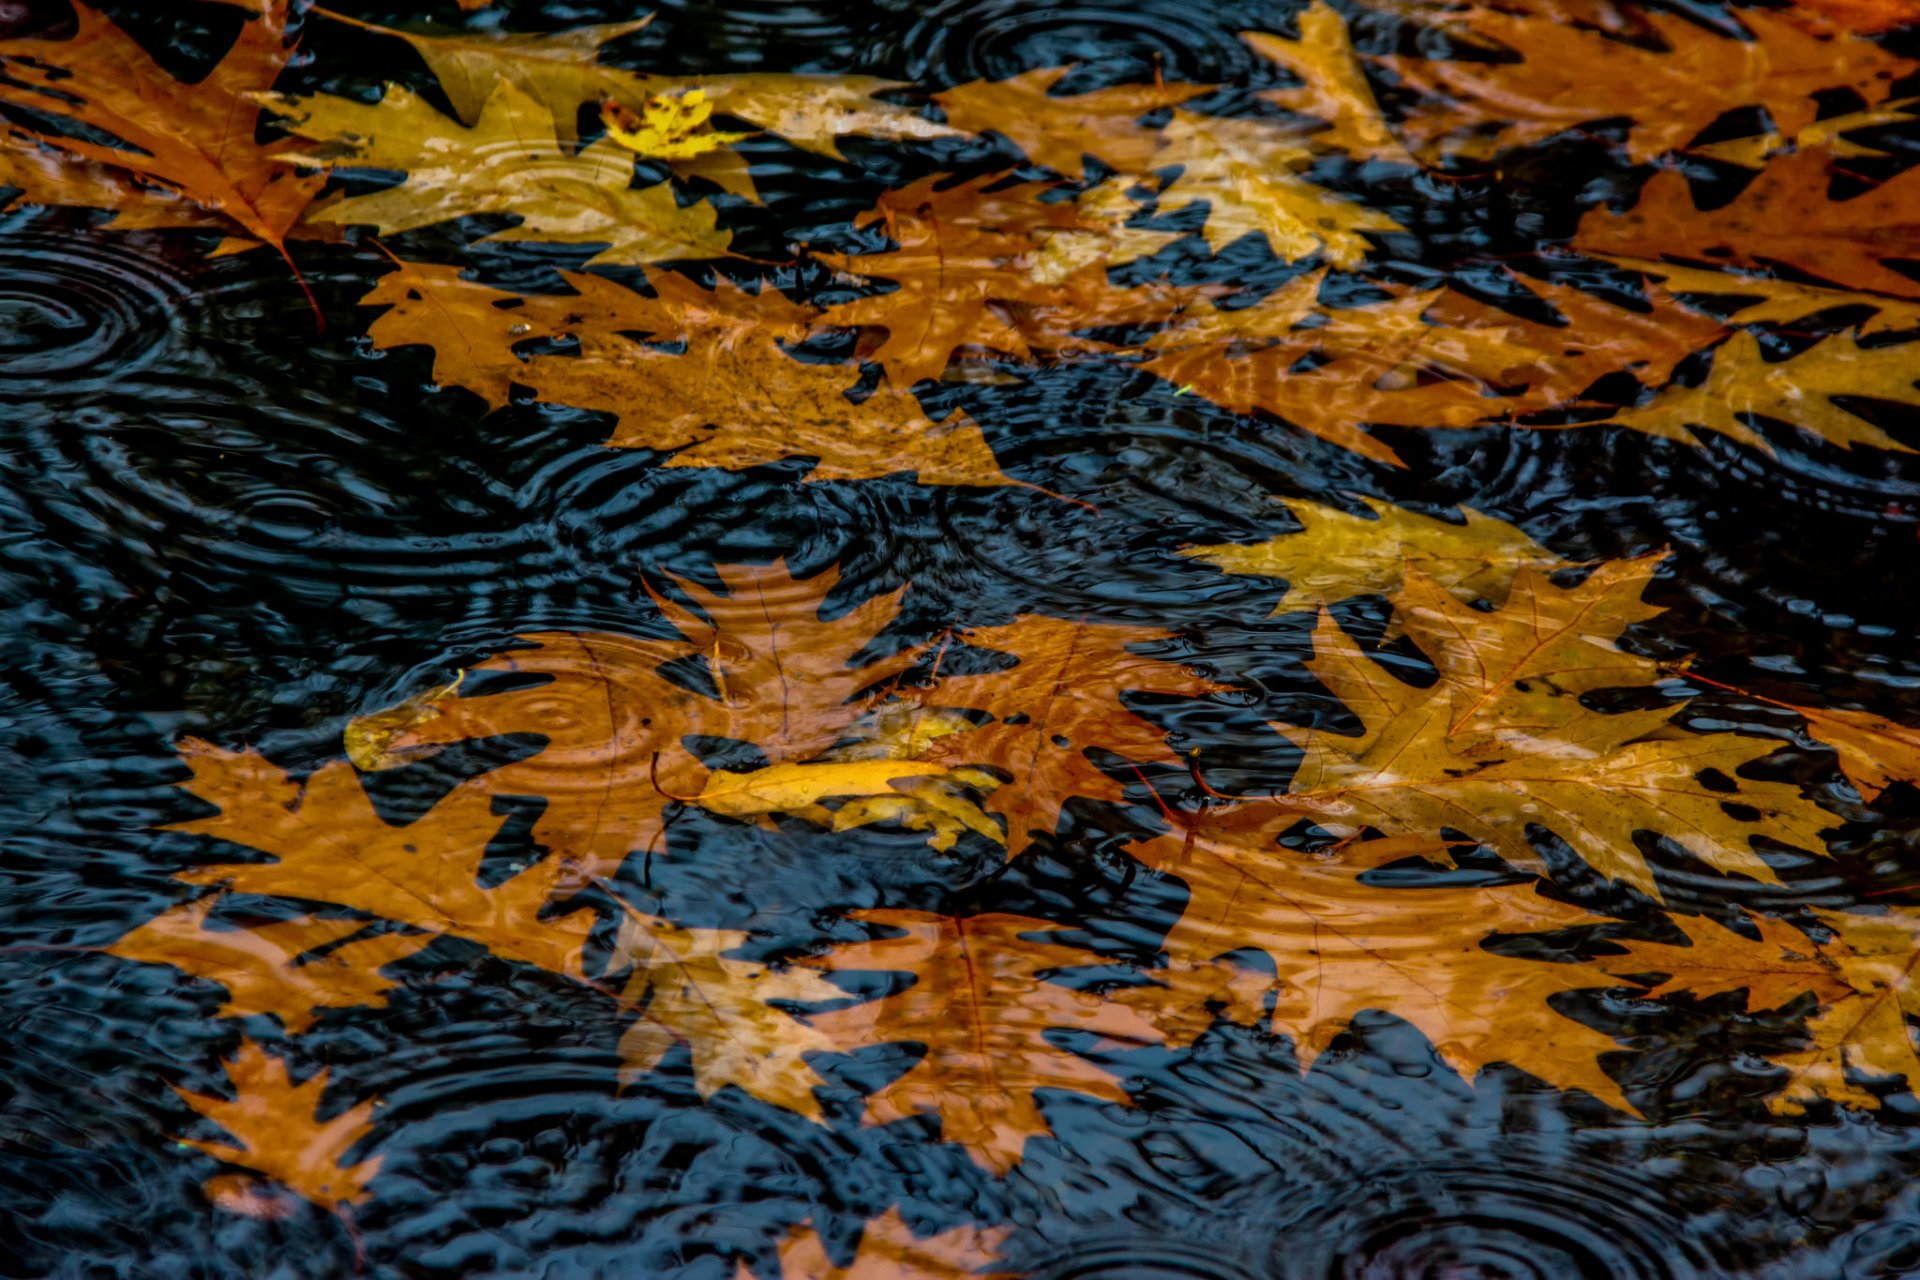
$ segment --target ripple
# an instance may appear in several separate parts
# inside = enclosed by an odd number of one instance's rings
[[[1150,0],[1131,5],[1078,3],[1038,6],[1027,0],[949,0],[925,8],[902,37],[901,57],[911,77],[936,84],[1007,78],[1037,67],[1076,65],[1102,81],[1150,81],[1156,73],[1171,81],[1217,83],[1247,76],[1253,57],[1234,34],[1243,27],[1258,24],[1211,7]]]
[[[1679,1225],[1653,1205],[1645,1189],[1624,1179],[1584,1173],[1580,1182],[1569,1181],[1565,1169],[1438,1164],[1370,1178],[1345,1207],[1286,1233],[1276,1256],[1274,1274],[1282,1280],[1678,1280],[1703,1274],[1695,1260],[1678,1249]]]
[[[181,310],[188,291],[182,281],[124,237],[21,234],[0,239],[0,396],[28,398],[56,390],[64,394],[99,388],[126,380],[178,340],[182,331]]]

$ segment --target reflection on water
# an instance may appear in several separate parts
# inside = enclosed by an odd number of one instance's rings
[[[1920,1269],[1912,987],[1920,667],[1915,600],[1919,11],[1904,3],[1024,3],[666,3],[560,3],[79,5],[0,3],[0,399],[10,447],[0,454],[0,991],[0,1274],[26,1276],[1029,1276],[1048,1280],[1895,1276]],[[1598,599],[1623,561],[1664,553],[1645,586]]]

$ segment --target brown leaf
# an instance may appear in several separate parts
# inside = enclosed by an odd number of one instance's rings
[[[926,705],[974,711],[992,717],[986,724],[937,738],[926,747],[925,759],[951,765],[989,766],[1012,778],[983,801],[983,807],[1006,820],[1009,858],[1029,847],[1036,831],[1050,834],[1068,797],[1123,801],[1127,784],[1113,778],[1085,754],[1092,748],[1141,764],[1184,764],[1158,727],[1125,706],[1126,693],[1201,696],[1225,687],[1169,662],[1137,653],[1137,647],[1171,639],[1170,633],[1152,628],[1076,622],[1026,615],[1005,626],[975,629],[964,634],[970,645],[1015,655],[1019,662],[1010,672],[949,676],[913,694]]]
[[[1685,177],[1673,170],[1660,171],[1642,187],[1637,205],[1622,214],[1596,207],[1583,217],[1573,245],[1584,252],[1645,258],[1673,256],[1751,268],[1786,266],[1846,289],[1873,291],[1902,298],[1920,298],[1920,281],[1883,263],[1887,257],[1915,257],[1920,239],[1920,170],[1908,169],[1863,194],[1838,202],[1827,197],[1833,157],[1822,147],[1775,157],[1732,203],[1707,213],[1694,206]]]
[[[382,1159],[378,1156],[343,1166],[342,1159],[372,1128],[373,1100],[367,1099],[326,1121],[318,1115],[329,1072],[323,1069],[299,1085],[292,1082],[285,1061],[267,1054],[255,1041],[243,1040],[237,1053],[224,1065],[236,1096],[231,1100],[174,1089],[184,1102],[237,1140],[235,1144],[183,1138],[184,1142],[220,1160],[261,1173],[329,1211],[367,1198],[367,1185],[378,1172]],[[209,1195],[217,1200],[231,1199],[237,1188],[229,1179],[213,1179],[208,1184]]]
[[[298,145],[284,140],[263,146],[253,140],[261,112],[251,97],[271,86],[293,52],[285,42],[289,0],[265,0],[222,59],[205,77],[191,84],[174,79],[113,21],[82,2],[73,5],[78,27],[72,40],[59,41],[31,38],[0,40],[7,75],[0,77],[0,103],[64,119],[111,136],[112,143],[15,123],[7,143],[20,154],[8,161],[9,176],[26,176],[27,198],[44,203],[75,203],[117,210],[123,227],[204,226],[209,213],[249,237],[284,251],[285,240],[322,185],[322,179],[299,174],[287,162],[301,154]],[[57,165],[35,156],[37,147],[52,148],[72,159]]]
[[[1005,1280],[1011,1273],[985,1271],[998,1260],[998,1248],[1011,1228],[958,1227],[924,1238],[914,1235],[897,1208],[892,1208],[866,1224],[856,1256],[843,1267],[832,1260],[819,1233],[808,1223],[799,1223],[779,1246],[780,1280],[961,1280],[968,1276],[983,1280]],[[740,1280],[753,1280],[752,1272],[742,1263]]]
[[[1579,909],[1545,898],[1528,885],[1388,889],[1362,884],[1359,875],[1377,865],[1428,851],[1416,844],[1379,840],[1346,846],[1340,854],[1318,857],[1278,848],[1272,841],[1298,815],[1256,802],[1192,831],[1135,843],[1130,850],[1142,863],[1185,881],[1191,900],[1163,944],[1169,969],[1148,972],[1165,986],[1131,988],[1115,997],[1140,1009],[1176,1043],[1193,1040],[1214,1018],[1201,1001],[1211,1000],[1235,1023],[1263,1023],[1293,1039],[1301,1068],[1309,1068],[1362,1011],[1378,1009],[1421,1029],[1444,1060],[1469,1080],[1487,1064],[1507,1062],[1561,1088],[1581,1088],[1619,1108],[1632,1109],[1598,1057],[1619,1048],[1611,1038],[1555,1012],[1546,1001],[1564,991],[1620,985],[1596,965],[1511,958],[1481,945],[1493,934],[1535,932],[1600,922]],[[1243,949],[1264,952],[1274,968],[1271,977],[1217,958]]]
[[[1357,737],[1276,725],[1306,753],[1281,803],[1331,829],[1429,837],[1454,829],[1524,866],[1543,867],[1525,829],[1536,822],[1562,838],[1597,871],[1658,897],[1652,873],[1633,841],[1636,831],[1657,832],[1718,869],[1774,883],[1776,875],[1750,846],[1755,835],[1824,853],[1821,831],[1837,823],[1789,784],[1736,778],[1739,768],[1772,752],[1773,743],[1726,733],[1692,734],[1669,727],[1678,705],[1608,714],[1589,710],[1581,695],[1605,689],[1651,686],[1662,677],[1658,664],[1623,651],[1615,643],[1626,626],[1658,614],[1638,599],[1659,557],[1604,564],[1577,588],[1558,589],[1532,568],[1519,571],[1504,607],[1489,614],[1471,608],[1413,569],[1396,603],[1407,633],[1439,668],[1440,680],[1424,691],[1392,678],[1324,614],[1315,634],[1316,659],[1308,666],[1365,726]],[[1738,785],[1730,792],[1702,779],[1710,771]]]
[[[933,95],[953,125],[972,133],[997,132],[1019,147],[1032,162],[1077,179],[1085,176],[1083,157],[1091,154],[1109,168],[1124,174],[1144,173],[1162,142],[1160,131],[1140,126],[1139,117],[1208,92],[1207,86],[1187,84],[1120,86],[1060,97],[1050,92],[1072,68],[1034,69],[1001,81],[973,81]]]
[[[1686,146],[1718,118],[1741,107],[1763,107],[1777,129],[1789,135],[1817,119],[1817,92],[1848,89],[1870,104],[1885,99],[1895,79],[1912,71],[1912,65],[1868,41],[1846,36],[1823,39],[1762,8],[1742,8],[1738,16],[1754,37],[1744,41],[1716,33],[1681,16],[1650,10],[1642,19],[1654,37],[1653,47],[1573,25],[1563,13],[1514,14],[1473,6],[1445,22],[1450,38],[1469,38],[1519,55],[1517,60],[1431,59],[1394,55],[1377,59],[1425,96],[1407,110],[1401,129],[1425,155],[1445,155],[1450,139],[1463,136],[1519,147],[1583,125],[1619,119],[1630,122],[1626,151],[1635,164]]]
[[[396,984],[380,974],[381,967],[419,951],[432,936],[380,934],[336,946],[320,955],[312,954],[365,930],[365,921],[322,919],[305,914],[271,924],[219,929],[207,927],[215,898],[205,898],[173,908],[130,932],[109,947],[109,952],[129,959],[168,965],[226,988],[229,996],[218,1017],[276,1014],[289,1034],[297,1035],[311,1027],[320,1009],[386,1005],[385,992]]]
[[[1041,1089],[1065,1089],[1119,1103],[1127,1096],[1107,1071],[1044,1037],[1048,1030],[1069,1029],[1132,1045],[1155,1043],[1161,1038],[1138,1013],[1112,1001],[1046,981],[1041,975],[1052,968],[1103,963],[1097,954],[1051,940],[1049,922],[1005,913],[955,917],[903,909],[853,912],[854,918],[901,932],[893,936],[837,948],[816,963],[829,972],[886,970],[910,972],[916,980],[904,992],[814,1017],[815,1026],[849,1047],[908,1041],[925,1047],[923,1058],[866,1100],[869,1125],[930,1113],[940,1117],[944,1141],[961,1144],[982,1167],[1003,1173],[1019,1162],[1028,1136],[1050,1132],[1035,1093]]]

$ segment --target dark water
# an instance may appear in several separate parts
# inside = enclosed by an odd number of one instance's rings
[[[894,1204],[919,1231],[1007,1225],[1007,1266],[1047,1280],[1804,1276],[1920,1275],[1920,1103],[1897,1087],[1871,1112],[1819,1104],[1797,1119],[1766,1110],[1767,1062],[1795,1022],[1726,997],[1658,1002],[1590,992],[1585,1017],[1621,1040],[1609,1067],[1644,1113],[1637,1118],[1499,1066],[1463,1082],[1406,1023],[1366,1016],[1305,1074],[1286,1039],[1222,1024],[1187,1051],[1138,1050],[1109,1059],[1133,1106],[1057,1093],[1022,1165],[1000,1178],[915,1124],[865,1129],[847,1100],[819,1125],[730,1089],[703,1100],[683,1064],[617,1091],[619,1028],[555,980],[447,943],[403,964],[388,1009],[325,1019],[302,1038],[300,1063],[327,1066],[342,1099],[379,1095],[377,1193],[346,1220],[302,1203],[276,1219],[223,1212],[199,1189],[217,1163],[173,1141],[197,1123],[169,1086],[212,1091],[237,1037],[213,987],[97,951],[184,896],[173,874],[212,857],[205,839],[162,828],[191,816],[173,743],[188,733],[252,747],[297,770],[337,757],[346,720],[433,684],[531,630],[658,631],[642,580],[782,557],[801,574],[838,565],[844,605],[905,585],[903,639],[1030,614],[1167,627],[1236,690],[1168,720],[1229,790],[1279,789],[1292,762],[1260,736],[1314,691],[1308,621],[1271,617],[1273,581],[1223,576],[1177,549],[1284,532],[1268,495],[1363,495],[1497,515],[1572,561],[1672,551],[1651,598],[1667,610],[1645,643],[1761,693],[1806,694],[1920,723],[1919,469],[1904,457],[1783,438],[1773,458],[1713,436],[1697,448],[1616,430],[1398,432],[1399,472],[1108,363],[1023,371],[1026,384],[945,386],[930,401],[965,405],[1020,488],[925,487],[905,478],[803,483],[804,461],[725,472],[607,448],[605,416],[522,403],[491,414],[475,396],[431,385],[427,350],[372,351],[358,300],[387,263],[364,242],[298,248],[327,330],[272,254],[207,259],[208,236],[110,230],[89,212],[19,204],[0,215],[0,646],[0,807],[6,834],[0,865],[0,1273],[16,1277],[733,1276],[809,1217],[838,1248]],[[929,89],[1073,62],[1078,88],[1168,78],[1249,87],[1266,75],[1235,33],[1290,28],[1294,6],[1276,1],[793,3],[670,4],[613,58],[663,73],[780,70],[886,75]],[[793,941],[817,914],[858,906],[1019,911],[1120,936],[1178,912],[1179,888],[1114,851],[1147,814],[1087,803],[1010,869],[981,854],[931,861],[915,835],[685,820],[661,890]],[[1395,242],[1409,269],[1458,274],[1534,252],[1631,175],[1605,145],[1563,142],[1502,173],[1438,184],[1371,170],[1343,179],[1419,233]],[[1830,862],[1788,869],[1781,887],[1728,879],[1675,854],[1660,865],[1671,910],[1836,908],[1913,883],[1920,800],[1902,786],[1865,808],[1785,711],[1710,693],[1693,715],[1789,745],[1785,766],[1843,820]],[[729,208],[741,250],[774,258],[790,238],[829,242],[882,191],[927,174],[1011,168],[1020,156],[990,139],[917,148],[852,139],[841,163],[767,144],[754,157],[766,209]],[[406,46],[312,18],[284,90],[365,93],[385,80],[432,86]],[[210,6],[117,4],[108,10],[183,75],[219,56],[235,24]],[[400,241],[412,259],[468,263],[509,288],[587,253],[489,244],[447,225]],[[624,5],[583,3],[351,12],[538,31],[631,17]],[[1270,288],[1296,272],[1255,245],[1217,256],[1190,238],[1176,278]],[[59,29],[55,4],[0,4],[11,31]],[[1588,882],[1582,905],[1631,913],[1633,895]],[[831,287],[783,268],[787,288]]]

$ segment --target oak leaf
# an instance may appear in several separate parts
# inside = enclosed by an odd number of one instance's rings
[[[1914,123],[1914,111],[1920,107],[1920,99],[1908,98],[1880,103],[1873,107],[1820,119],[1788,135],[1777,131],[1689,147],[1690,154],[1757,169],[1774,156],[1797,150],[1822,149],[1835,158],[1884,155],[1888,149],[1847,136],[1853,133]]]
[[[28,198],[37,202],[82,204],[114,210],[122,227],[206,227],[209,217],[239,238],[270,245],[285,255],[285,241],[323,183],[288,166],[302,149],[289,139],[262,145],[253,140],[261,112],[251,96],[270,87],[293,53],[285,41],[289,0],[264,0],[218,65],[194,84],[175,79],[109,18],[82,2],[73,4],[78,30],[70,40],[0,39],[0,103],[79,126],[59,132],[14,121],[7,137],[6,183],[21,177]],[[57,164],[36,150],[48,148],[64,157]]]
[[[1502,602],[1517,572],[1525,567],[1547,573],[1570,566],[1511,523],[1462,507],[1463,523],[1446,521],[1366,497],[1359,498],[1372,517],[1356,515],[1305,499],[1278,499],[1303,528],[1261,543],[1187,547],[1180,554],[1205,561],[1228,573],[1282,578],[1288,583],[1273,615],[1317,609],[1355,596],[1393,592],[1410,566],[1466,603],[1481,599]]]
[[[1633,841],[1637,831],[1663,835],[1717,869],[1776,883],[1778,877],[1750,846],[1755,835],[1822,853],[1821,831],[1836,824],[1790,784],[1736,778],[1738,769],[1772,752],[1773,744],[1728,733],[1692,734],[1669,725],[1678,705],[1606,714],[1587,708],[1583,694],[1659,683],[1659,665],[1617,647],[1624,628],[1659,613],[1638,599],[1659,557],[1604,564],[1576,588],[1557,588],[1535,569],[1520,570],[1501,609],[1481,614],[1412,568],[1396,603],[1405,631],[1440,670],[1436,684],[1425,690],[1394,680],[1323,613],[1309,667],[1363,724],[1358,736],[1276,725],[1306,754],[1280,803],[1338,833],[1373,828],[1388,836],[1436,837],[1449,828],[1487,845],[1511,862],[1538,870],[1543,864],[1525,829],[1536,822],[1561,838],[1595,870],[1658,897],[1652,872]]]
[[[1561,325],[1527,319],[1447,290],[1395,291],[1385,300],[1357,307],[1327,307],[1317,301],[1324,275],[1299,276],[1251,307],[1227,310],[1203,302],[1147,342],[1144,369],[1236,412],[1268,411],[1313,434],[1376,461],[1403,467],[1398,454],[1361,424],[1388,424],[1421,429],[1460,427],[1577,404],[1585,391],[1607,375],[1624,373],[1655,387],[1666,381],[1682,358],[1726,332],[1721,324],[1653,288],[1646,312],[1632,311],[1566,285],[1513,279],[1559,314]]]
[[[1737,272],[1712,270],[1628,256],[1609,255],[1608,261],[1658,280],[1666,293],[1684,296],[1707,296],[1716,298],[1720,307],[1743,324],[1790,324],[1821,312],[1840,310],[1869,310],[1873,314],[1849,327],[1863,336],[1920,329],[1920,301],[1908,301],[1871,293],[1812,285],[1793,280]]]
[[[1816,1097],[1876,1110],[1880,1099],[1849,1076],[1853,1070],[1920,1083],[1920,1060],[1907,1019],[1920,1016],[1920,992],[1913,984],[1914,969],[1920,962],[1920,920],[1909,910],[1894,907],[1876,915],[1817,910],[1812,914],[1830,937],[1819,944],[1783,923],[1750,917],[1760,937],[1751,939],[1720,924],[1694,919],[1675,920],[1690,941],[1686,947],[1637,940],[1625,944],[1627,955],[1604,962],[1614,971],[1670,974],[1646,994],[1656,997],[1683,991],[1700,997],[1745,989],[1751,1010],[1779,1009],[1808,994],[1819,1004],[1806,1023],[1807,1047],[1769,1055],[1791,1072],[1785,1087],[1769,1101],[1775,1113],[1797,1115]]]
[[[906,910],[867,910],[852,917],[898,933],[836,949],[815,963],[830,972],[905,971],[915,976],[910,988],[879,1000],[816,1015],[814,1025],[848,1046],[908,1042],[925,1047],[920,1060],[867,1099],[867,1124],[881,1124],[924,1114],[939,1116],[944,1140],[962,1145],[981,1166],[1003,1173],[1019,1162],[1028,1137],[1049,1132],[1036,1091],[1059,1088],[1119,1103],[1128,1098],[1113,1076],[1083,1056],[1050,1041],[1047,1032],[1069,1030],[1132,1046],[1157,1043],[1161,1037],[1138,1012],[1095,994],[1075,991],[1044,978],[1049,969],[1104,963],[1098,954],[1054,940],[1050,922],[1006,913],[958,917]]]
[[[299,1084],[293,1083],[284,1060],[271,1056],[252,1040],[245,1040],[224,1066],[236,1096],[231,1100],[174,1089],[184,1102],[237,1140],[232,1143],[187,1138],[182,1140],[214,1158],[261,1173],[327,1210],[363,1200],[383,1160],[378,1156],[343,1166],[345,1154],[372,1130],[373,1099],[365,1100],[326,1121],[318,1115],[329,1072],[323,1069]],[[249,1203],[246,1183],[225,1175],[208,1181],[209,1198],[238,1207]]]
[[[843,1050],[847,1046],[780,1009],[781,1004],[845,1003],[848,993],[802,965],[781,968],[727,954],[747,942],[747,935],[734,930],[681,928],[664,919],[631,912],[615,964],[633,963],[635,970],[622,996],[645,1013],[627,1029],[620,1042],[624,1080],[630,1082],[656,1067],[679,1043],[688,1046],[695,1082],[704,1097],[729,1084],[813,1120],[823,1114],[812,1088],[822,1082],[805,1063],[806,1054]]]
[[[1657,42],[1656,48],[1571,24],[1561,12],[1516,15],[1477,5],[1444,22],[1450,36],[1474,39],[1517,55],[1515,60],[1435,59],[1390,55],[1376,59],[1424,96],[1407,110],[1400,129],[1425,155],[1444,154],[1449,139],[1465,136],[1520,147],[1579,126],[1614,120],[1628,121],[1626,148],[1630,161],[1640,164],[1687,145],[1725,114],[1743,107],[1763,107],[1776,129],[1789,135],[1816,121],[1816,93],[1849,89],[1870,105],[1883,99],[1911,65],[1869,41],[1846,36],[1821,38],[1762,8],[1741,9],[1739,18],[1754,38],[1745,40],[1718,34],[1681,16],[1650,10],[1641,19]]]
[[[709,123],[714,109],[703,90],[694,89],[675,94],[651,96],[637,112],[610,100],[601,104],[601,117],[610,137],[622,146],[648,159],[689,161],[751,135],[747,133],[718,131]]]
[[[488,241],[536,241],[604,246],[589,262],[627,265],[724,255],[731,235],[717,227],[717,211],[703,200],[680,206],[670,182],[634,190],[634,154],[609,137],[577,151],[566,150],[553,130],[545,107],[505,80],[488,97],[471,128],[443,115],[403,86],[391,86],[379,103],[371,105],[332,95],[256,95],[295,134],[323,145],[300,162],[312,167],[391,169],[407,173],[399,186],[334,202],[312,212],[311,221],[335,224],[367,224],[391,235],[470,215],[491,213],[517,215],[520,225],[483,238]]]
[[[1842,771],[1866,800],[1875,802],[1892,783],[1920,781],[1920,731],[1868,711],[1818,707],[1781,703],[1805,717],[1809,734],[1836,749]]]
[[[304,914],[270,924],[214,929],[207,923],[216,899],[206,898],[170,909],[122,937],[109,948],[109,953],[144,962],[169,965],[226,988],[229,997],[216,1016],[276,1015],[290,1035],[309,1029],[322,1008],[386,1005],[385,992],[396,984],[380,974],[381,967],[417,952],[431,941],[431,936],[382,934],[340,943],[367,928],[364,921],[323,919]]]
[[[1124,703],[1125,693],[1198,697],[1225,687],[1165,659],[1141,654],[1140,647],[1168,641],[1171,634],[1155,628],[1076,622],[1023,614],[1011,624],[965,631],[969,645],[1014,655],[1019,663],[1009,671],[949,676],[911,694],[926,706],[969,711],[989,717],[983,724],[931,740],[922,758],[939,764],[995,768],[1011,779],[981,801],[983,808],[1004,818],[1009,858],[1029,848],[1035,832],[1051,833],[1067,798],[1124,801],[1126,786],[1088,756],[1090,748],[1119,757],[1127,770],[1146,764],[1184,765],[1183,758],[1166,743],[1166,733]]]
[[[1707,213],[1694,206],[1686,179],[1675,170],[1659,171],[1640,191],[1638,202],[1624,213],[1596,207],[1584,216],[1574,238],[1574,248],[1599,255],[1657,258],[1667,255],[1749,268],[1785,266],[1840,287],[1920,300],[1920,281],[1885,264],[1887,258],[1916,256],[1920,225],[1920,170],[1906,170],[1864,193],[1842,201],[1827,198],[1832,166],[1828,149],[1814,148],[1773,158],[1733,202]]]
[[[1219,290],[1158,284],[1123,290],[1108,282],[1104,262],[1092,259],[1065,274],[1035,269],[1046,258],[1049,236],[1078,230],[1112,236],[1111,211],[1081,211],[1073,201],[1041,199],[1059,190],[1054,184],[1034,182],[995,187],[999,174],[942,185],[939,175],[884,194],[875,208],[856,219],[857,227],[882,223],[897,247],[888,252],[858,255],[820,254],[822,260],[845,271],[895,281],[897,288],[827,308],[826,324],[883,328],[888,336],[873,354],[898,387],[940,376],[956,351],[968,346],[1019,358],[1113,350],[1109,345],[1081,335],[1087,329],[1157,320],[1178,304]]]
[[[1298,40],[1261,32],[1241,32],[1241,39],[1259,55],[1286,68],[1303,82],[1300,87],[1262,91],[1256,96],[1273,105],[1326,122],[1326,128],[1309,136],[1314,147],[1338,151],[1354,159],[1413,164],[1411,157],[1385,121],[1352,44],[1345,19],[1324,0],[1315,0],[1297,16]]]
[[[926,484],[1009,484],[975,423],[960,410],[934,422],[911,394],[885,382],[857,401],[849,397],[863,378],[855,363],[801,361],[781,344],[805,339],[817,314],[766,285],[753,294],[721,278],[708,290],[677,274],[650,272],[651,299],[588,273],[559,273],[576,295],[515,295],[462,279],[454,268],[404,262],[361,301],[390,307],[368,330],[379,350],[422,343],[435,348],[435,381],[469,388],[497,408],[507,403],[512,385],[524,385],[545,402],[607,412],[617,418],[609,446],[673,452],[667,465],[742,468],[802,455],[818,459],[808,478],[828,481],[913,471]],[[571,353],[518,356],[518,343],[561,337],[575,339]],[[664,343],[681,344],[679,353],[659,349]]]
[[[1900,452],[1914,452],[1867,419],[1844,408],[1834,397],[1862,397],[1914,403],[1918,371],[1905,346],[1863,348],[1849,335],[1836,333],[1789,359],[1769,364],[1753,334],[1740,331],[1714,352],[1711,374],[1696,387],[1669,386],[1641,406],[1618,412],[1611,421],[1647,434],[1696,443],[1694,429],[1716,432],[1771,454],[1772,448],[1744,419],[1750,414],[1788,422],[1830,444],[1844,449],[1860,445]]]
[[[895,1207],[865,1225],[856,1255],[844,1266],[835,1262],[818,1232],[808,1223],[797,1224],[779,1246],[780,1280],[960,1280],[973,1276],[981,1280],[1003,1280],[1012,1273],[987,1271],[998,1259],[999,1244],[1012,1232],[1010,1228],[959,1227],[927,1237],[916,1236]],[[754,1280],[754,1273],[742,1262],[738,1280]]]
[[[1037,68],[1000,81],[973,81],[933,95],[952,124],[971,133],[997,132],[1019,147],[1032,162],[1077,179],[1085,176],[1083,158],[1089,155],[1122,174],[1144,173],[1163,142],[1160,131],[1139,125],[1139,118],[1208,92],[1207,86],[1187,84],[1121,85],[1062,97],[1051,92],[1072,68]]]
[[[648,98],[702,92],[717,113],[745,120],[804,149],[839,159],[838,138],[853,135],[900,141],[961,137],[963,133],[875,95],[907,86],[875,77],[755,73],[678,77],[642,74],[601,63],[598,54],[603,45],[644,28],[651,18],[580,27],[551,34],[438,36],[381,27],[336,15],[335,19],[407,40],[435,74],[460,120],[473,125],[499,84],[510,81],[549,110],[555,136],[567,144],[575,141],[579,108],[609,99],[637,112]]]
[[[1574,990],[1619,986],[1618,978],[1596,965],[1510,957],[1482,946],[1492,934],[1539,932],[1601,922],[1583,911],[1541,896],[1531,884],[1392,889],[1369,886],[1359,878],[1370,869],[1421,854],[1447,861],[1443,845],[1399,840],[1354,841],[1323,857],[1278,848],[1273,839],[1298,816],[1255,802],[1191,831],[1134,843],[1129,849],[1143,864],[1184,880],[1191,894],[1184,913],[1162,943],[1168,968],[1145,973],[1165,985],[1131,988],[1115,997],[1138,1008],[1175,1043],[1187,1043],[1213,1021],[1208,999],[1232,1022],[1264,1025],[1293,1039],[1301,1068],[1309,1068],[1364,1010],[1386,1012],[1420,1029],[1447,1063],[1468,1080],[1489,1064],[1505,1061],[1561,1088],[1580,1088],[1624,1110],[1632,1109],[1598,1058],[1620,1047],[1611,1038],[1552,1010],[1548,998]],[[1256,973],[1223,956],[1248,950],[1264,953],[1273,971]]]
[[[1392,217],[1312,183],[1298,174],[1314,156],[1300,133],[1265,121],[1206,116],[1176,108],[1164,131],[1166,142],[1153,160],[1157,167],[1180,165],[1181,173],[1161,189],[1157,211],[1167,214],[1204,202],[1209,208],[1203,234],[1217,252],[1246,235],[1261,235],[1278,258],[1292,263],[1321,253],[1330,264],[1347,270],[1358,266],[1372,247],[1362,233],[1405,230]]]

